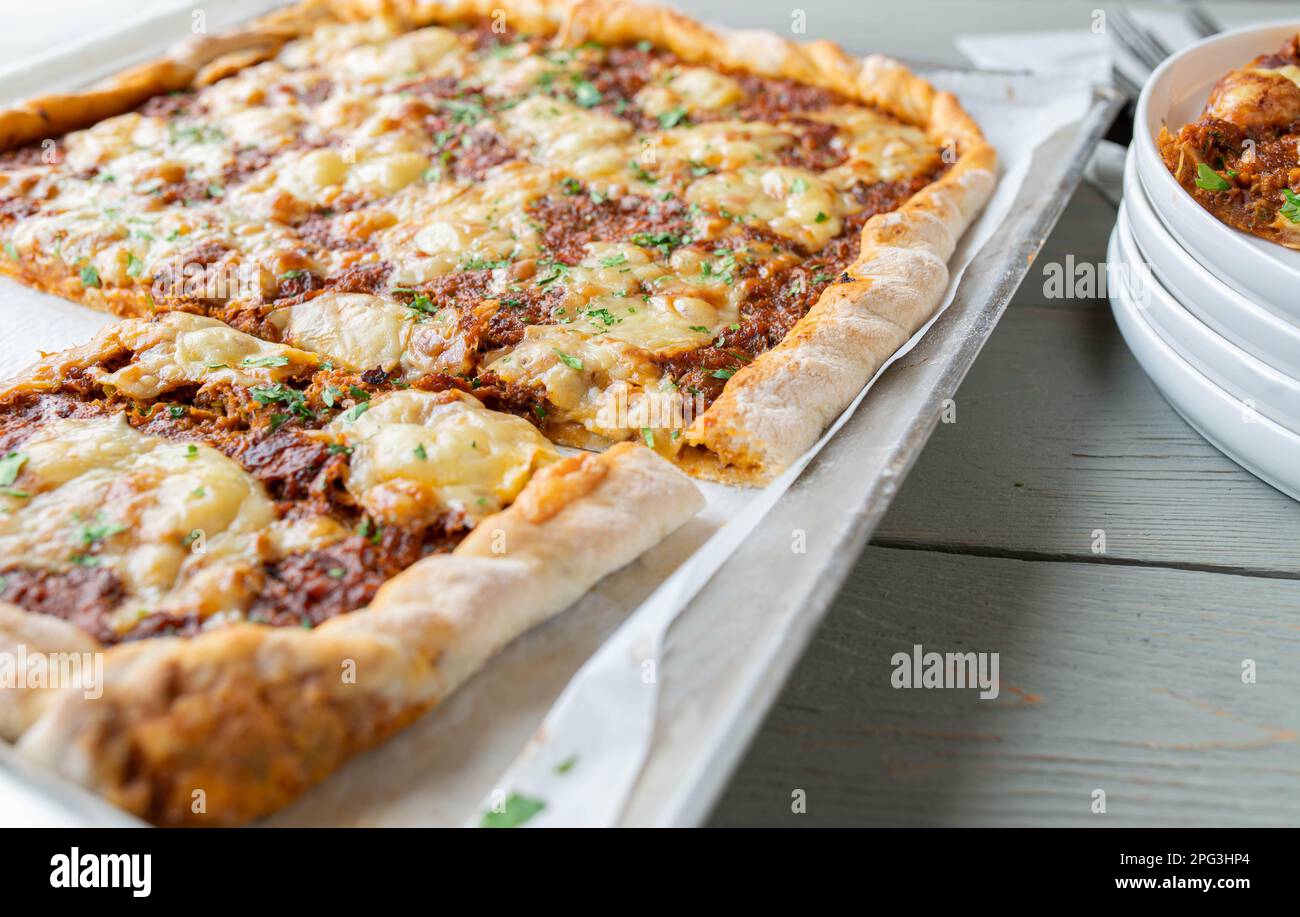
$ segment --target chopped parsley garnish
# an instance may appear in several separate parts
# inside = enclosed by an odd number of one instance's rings
[[[789,187],[789,192],[792,194],[802,194],[808,190],[808,185],[805,179],[801,177],[793,179]]]
[[[362,518],[357,531],[360,536],[369,540],[374,544],[379,545],[381,538],[381,534],[383,526],[373,522],[368,515]]]
[[[361,401],[345,412],[342,416],[349,422],[355,422],[370,408],[370,401]]]
[[[657,183],[657,179],[648,172],[639,162],[633,160],[628,163],[628,167],[636,179],[648,184],[653,184]]]
[[[202,532],[198,529],[193,529],[182,540],[182,545],[188,548],[201,537]]]
[[[480,825],[485,828],[512,828],[525,824],[545,808],[545,803],[540,800],[529,798],[517,793],[510,793],[501,812],[489,811],[484,814]]]
[[[198,456],[198,450],[197,446],[193,444],[189,444],[186,448],[185,458],[188,460],[195,460]]]
[[[308,271],[300,269],[293,269],[280,274],[278,279],[284,281],[296,279],[307,275]]]
[[[421,461],[426,461],[428,458],[427,452],[423,444],[421,443],[414,448],[413,452],[416,458]]]
[[[460,266],[460,270],[467,271],[502,268],[507,267],[511,264],[511,260],[507,258],[495,261],[488,260],[478,256],[474,256],[464,261]]]
[[[679,235],[669,232],[641,232],[633,235],[630,241],[639,246],[660,249],[666,257],[673,249],[689,243],[690,239],[689,235]]]
[[[128,264],[126,271],[127,275],[134,278],[140,276],[144,267],[143,261],[133,254],[128,254]]]
[[[578,759],[576,755],[574,755],[557,764],[554,769],[556,774],[564,775],[570,772],[576,764]]]
[[[84,288],[99,288],[101,284],[100,278],[96,269],[93,266],[87,265],[80,269],[80,278]]]
[[[581,359],[568,354],[553,347],[553,351],[563,364],[576,371],[581,371],[583,368],[583,363]]]
[[[711,375],[715,378],[726,380],[734,376],[735,370],[733,369],[723,368],[714,371]]]
[[[710,329],[706,326],[700,325],[693,325],[689,326],[689,330],[700,333],[710,333]]]
[[[572,177],[566,177],[560,183],[566,196],[575,196],[581,194],[582,188],[581,183],[576,179]]]
[[[169,415],[173,419],[178,419],[185,416],[186,411],[185,407],[178,405],[173,405],[168,408]]]
[[[538,286],[545,286],[568,275],[570,270],[569,266],[561,262],[555,261],[551,261],[546,264],[545,268],[547,272],[544,276],[540,276],[536,281]]]
[[[314,419],[314,414],[306,403],[306,398],[303,393],[280,383],[255,386],[250,389],[250,394],[257,403],[264,406],[275,404],[281,405],[287,410],[301,418],[307,420]]]
[[[220,129],[209,126],[197,126],[179,127],[174,124],[168,124],[169,139],[173,142],[177,142],[181,140],[186,140],[197,143],[216,143],[225,139],[225,135]]]
[[[30,495],[26,492],[11,488],[29,457],[24,453],[11,451],[0,460],[0,494],[18,498],[25,498]]]
[[[1201,189],[1215,192],[1228,190],[1233,186],[1206,163],[1199,163],[1194,184]]]
[[[1293,223],[1300,223],[1300,196],[1288,188],[1283,188],[1282,192],[1287,202],[1280,208],[1279,213],[1288,220]]]
[[[333,408],[337,398],[341,397],[342,392],[334,386],[327,386],[322,390],[321,399],[327,408]]]
[[[650,427],[642,427],[640,432],[645,443],[648,447],[653,449],[655,446],[655,442],[653,432]]]
[[[661,128],[665,130],[672,129],[684,121],[688,115],[687,109],[683,107],[677,107],[658,115],[658,121]]]
[[[819,224],[825,222],[830,218],[823,212],[819,211],[815,218],[815,222]]]
[[[613,314],[608,308],[601,308],[593,309],[589,308],[584,310],[583,314],[591,320],[600,322],[607,326],[612,326],[617,323],[622,321],[622,319]]]
[[[99,558],[92,555],[84,554],[76,554],[69,557],[70,562],[77,566],[90,568],[99,566]]]
[[[20,257],[15,245],[10,241],[6,241],[4,244],[4,248],[5,252],[11,260],[18,261]]]
[[[96,524],[82,526],[79,533],[79,539],[82,544],[88,546],[113,536],[127,530],[128,526],[119,523],[105,522],[103,512],[96,515]]]
[[[270,355],[259,357],[251,357],[243,359],[243,365],[251,367],[258,367],[265,368],[280,367],[288,365],[290,361],[289,357],[285,355]]]
[[[584,108],[591,108],[603,102],[603,96],[597,87],[589,81],[581,80],[576,83],[573,90],[573,96],[576,104]]]
[[[473,97],[466,99],[447,99],[442,102],[452,113],[454,120],[461,123],[474,124],[486,115],[486,111],[479,97]]]
[[[423,293],[417,293],[409,304],[408,302],[408,307],[414,311],[426,315],[432,315],[437,313],[437,308],[429,297]]]
[[[340,579],[346,575],[346,570],[341,567],[332,567],[326,572],[331,578]]]
[[[350,455],[353,451],[353,447],[339,443],[334,443],[329,445],[328,450],[329,454],[339,454]]]
[[[614,267],[623,265],[627,263],[627,256],[622,253],[618,253],[607,256],[600,259],[599,263],[601,267]]]

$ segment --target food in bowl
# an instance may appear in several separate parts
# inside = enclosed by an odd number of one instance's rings
[[[1228,226],[1300,251],[1300,33],[1290,38],[1277,53],[1258,56],[1244,67],[1229,72],[1215,84],[1198,120],[1181,127],[1175,135],[1163,127],[1157,142],[1162,158],[1176,179],[1208,211]]]

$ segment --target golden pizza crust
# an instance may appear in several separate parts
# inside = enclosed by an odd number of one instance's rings
[[[453,553],[426,557],[385,584],[367,608],[336,617],[312,630],[237,624],[190,638],[154,638],[104,649],[67,622],[0,604],[0,651],[103,652],[103,696],[88,699],[82,689],[0,691],[0,724],[23,752],[141,817],[161,825],[234,825],[246,823],[281,807],[358,752],[379,743],[441,701],[512,639],[570,605],[607,574],[634,560],[698,511],[703,498],[685,475],[643,446],[622,444],[600,455],[586,453],[539,471],[512,506],[483,520]]]
[[[954,158],[946,172],[893,212],[874,216],[863,228],[860,257],[848,270],[849,282],[832,284],[777,348],[762,354],[728,381],[723,393],[687,430],[679,463],[696,476],[734,483],[759,484],[771,479],[809,447],[891,355],[935,313],[948,282],[947,259],[996,184],[996,154],[953,95],[939,92],[896,62],[880,56],[858,59],[826,40],[799,44],[766,32],[714,30],[672,9],[613,0],[470,0],[309,0],[256,21],[236,35],[200,40],[130,74],[129,85],[101,98],[94,92],[36,100],[16,112],[0,113],[0,148],[43,135],[20,114],[34,105],[64,131],[127,110],[152,93],[174,89],[184,72],[210,80],[275,52],[285,40],[307,32],[331,16],[354,20],[387,17],[409,27],[503,14],[511,25],[556,35],[556,43],[652,41],[687,61],[710,63],[772,77],[788,78],[840,92],[923,129]],[[66,274],[0,259],[0,268],[29,284],[119,315],[150,315],[153,305],[135,291],[88,288]],[[14,118],[32,128],[4,127]]]
[[[685,475],[644,447],[620,444],[599,455],[562,462],[538,474],[511,507],[484,520],[452,554],[426,558],[385,584],[368,609],[342,615],[311,631],[238,624],[193,638],[158,638],[105,649],[105,695],[91,702],[78,690],[0,692],[0,724],[27,754],[158,824],[241,824],[280,807],[357,752],[378,743],[436,704],[512,638],[576,600],[600,578],[637,557],[697,511],[703,499]],[[931,315],[948,281],[946,259],[994,187],[995,154],[952,96],[940,93],[896,63],[877,57],[860,62],[825,41],[801,46],[766,33],[718,33],[668,9],[597,0],[462,0],[426,4],[415,0],[308,1],[256,22],[238,35],[192,46],[85,93],[46,97],[0,115],[0,148],[71,130],[127,110],[153,94],[215,79],[272,54],[284,41],[328,17],[392,16],[413,25],[505,11],[514,24],[555,33],[560,43],[648,39],[683,57],[836,89],[923,128],[959,154],[949,171],[894,212],[873,217],[863,230],[862,254],[846,283],[834,284],[781,344],[730,379],[722,396],[693,424],[681,463],[695,475],[748,482],[770,479],[806,448],[893,352]],[[26,642],[50,652],[87,650],[89,637],[72,626],[0,605],[0,650]],[[122,314],[141,314],[149,308],[130,297],[112,298],[62,277],[22,273],[30,284]]]

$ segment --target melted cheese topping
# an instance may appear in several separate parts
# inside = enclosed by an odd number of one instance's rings
[[[813,250],[819,249],[842,229],[841,216],[845,208],[838,194],[817,175],[805,169],[786,167],[773,167],[768,169],[746,168],[737,173],[708,176],[694,183],[686,195],[690,202],[731,214],[746,222],[758,223]]]
[[[461,393],[432,393],[407,389],[377,399],[355,422],[341,415],[325,431],[353,447],[348,489],[374,517],[392,523],[430,522],[449,511],[463,513],[471,519],[480,519],[515,499],[536,470],[558,457],[550,443],[525,419],[487,410],[479,401]]]
[[[1272,68],[1256,68],[1256,72],[1274,74],[1279,74],[1299,86],[1300,86],[1300,66],[1293,64],[1287,64],[1280,67]]]
[[[525,292],[551,309],[512,351],[492,354],[490,368],[509,380],[546,390],[563,420],[600,430],[598,403],[609,385],[658,386],[662,378],[653,358],[707,345],[738,320],[752,285],[735,267],[769,276],[798,262],[788,247],[752,239],[774,233],[812,254],[822,250],[861,206],[861,186],[910,179],[940,166],[939,143],[924,132],[864,106],[837,104],[757,121],[740,120],[750,99],[740,81],[709,67],[652,58],[644,85],[629,99],[590,74],[605,64],[604,51],[593,47],[532,49],[527,43],[482,48],[454,30],[435,26],[408,32],[379,16],[368,22],[326,25],[283,48],[277,57],[204,88],[171,119],[130,112],[65,137],[63,162],[0,173],[0,196],[18,186],[40,211],[0,228],[9,256],[54,266],[90,285],[141,289],[180,266],[197,267],[204,284],[215,264],[183,265],[183,258],[199,246],[223,250],[219,267],[238,272],[231,289],[203,287],[202,298],[257,307],[279,295],[285,273],[305,269],[324,277],[365,262],[386,262],[390,289],[430,285],[452,273],[475,270],[472,299],[446,301],[435,315],[415,314],[390,295],[327,294],[271,313],[285,341],[362,370],[378,366],[409,379],[431,372],[469,374],[483,367],[464,329],[489,323],[498,303]],[[276,379],[276,367],[248,366],[244,360],[283,353],[229,340],[215,329],[193,328],[158,346],[158,360],[120,371],[108,382],[140,398],[182,381]],[[656,221],[658,208],[686,204],[690,231],[669,242],[600,236],[558,275],[546,270],[557,227],[543,225],[539,200],[585,196],[603,206],[600,225],[625,226],[612,207]],[[841,164],[819,171],[788,164],[810,161],[808,121],[834,126],[834,136],[814,135]],[[294,229],[309,218],[329,220],[329,244]],[[570,353],[585,369],[574,371],[555,352]]]
[[[542,386],[558,411],[557,420],[577,423],[593,432],[611,439],[626,439],[630,431],[603,426],[601,414],[603,393],[618,383],[646,388],[659,385],[661,371],[643,353],[621,341],[605,335],[593,335],[565,326],[536,326],[526,329],[522,343],[488,363],[487,369],[509,382]]]
[[[739,83],[724,74],[702,67],[680,67],[671,69],[659,82],[644,87],[635,98],[639,106],[652,116],[661,117],[680,109],[689,114],[719,110],[743,102],[745,95]]]
[[[166,313],[155,322],[130,325],[122,334],[123,344],[138,352],[137,358],[117,371],[107,372],[96,367],[92,374],[97,382],[137,399],[152,399],[182,384],[227,382],[247,386],[274,382],[316,367],[320,361],[316,355],[294,348],[266,342],[235,330],[217,320],[186,313]]]
[[[546,96],[536,95],[525,99],[507,113],[503,126],[507,135],[521,141],[530,152],[534,160],[546,165],[564,168],[589,180],[621,170],[629,158],[630,150],[626,143],[633,133],[632,126],[622,119],[581,108],[567,101]]]
[[[853,107],[834,107],[807,115],[812,120],[836,125],[841,130],[848,159],[845,164],[826,171],[822,177],[828,183],[846,190],[856,181],[873,182],[903,180],[936,168],[940,163],[941,151],[925,132],[915,127],[903,125],[869,109]]]
[[[407,33],[381,44],[364,44],[352,48],[342,55],[338,62],[341,72],[348,77],[365,82],[379,82],[445,75],[457,72],[463,63],[462,46],[455,33],[445,28],[431,27]]]
[[[553,171],[513,162],[500,167],[488,180],[449,193],[445,184],[427,194],[416,193],[394,203],[393,208],[401,214],[400,221],[377,236],[381,255],[395,264],[393,285],[417,284],[455,271],[535,255],[541,250],[538,228],[526,209],[530,202],[546,193],[557,179]]]
[[[121,625],[129,626],[140,603],[159,603],[192,571],[214,565],[228,566],[241,556],[255,557],[257,535],[275,521],[274,507],[258,482],[232,461],[209,446],[171,442],[137,433],[120,414],[102,418],[57,420],[45,425],[21,447],[26,459],[16,485],[31,496],[24,498],[0,496],[0,556],[59,571],[76,565],[109,567],[121,577],[128,596]],[[202,554],[193,550],[199,538],[201,532]]]

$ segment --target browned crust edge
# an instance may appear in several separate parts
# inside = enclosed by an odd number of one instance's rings
[[[602,576],[634,559],[698,510],[702,497],[683,475],[642,447],[623,444],[539,474],[512,507],[484,521],[453,554],[426,559],[386,584],[370,607],[306,632],[240,625],[192,639],[160,638],[106,650],[104,696],[90,701],[77,692],[7,691],[0,695],[0,725],[28,754],[159,824],[240,824],[279,808],[358,751],[376,744],[435,704],[514,636],[573,602]],[[534,27],[555,30],[560,41],[650,39],[684,57],[838,89],[954,142],[959,157],[948,172],[893,213],[874,217],[863,230],[863,255],[850,271],[852,282],[834,285],[782,343],[739,373],[688,434],[697,447],[684,461],[701,476],[755,482],[769,478],[806,447],[879,366],[933,311],[945,285],[952,246],[992,191],[995,155],[958,103],[885,58],[857,61],[825,41],[802,46],[765,33],[717,33],[674,11],[602,0],[458,0],[431,4],[407,0],[306,1],[258,21],[237,35],[193,44],[83,93],[44,97],[0,115],[0,149],[70,130],[129,109],[154,94],[204,82],[271,55],[285,41],[327,18],[390,15],[415,24],[504,10]],[[50,652],[102,650],[77,628],[0,604],[0,648],[26,645]],[[142,304],[82,289],[72,279],[19,275],[31,284],[123,315],[148,311]],[[769,406],[795,397],[814,401],[793,425],[773,424]],[[861,382],[822,383],[845,360]],[[509,554],[494,557],[487,542],[494,531],[506,531]],[[356,682],[340,679],[340,669],[352,665]],[[203,790],[204,812],[196,811],[196,790]]]
[[[108,801],[159,825],[229,826],[247,823],[283,806],[357,753],[383,741],[445,698],[515,637],[569,606],[603,577],[637,558],[701,509],[703,497],[685,474],[643,446],[622,443],[601,454],[572,455],[538,472],[512,506],[483,520],[451,554],[429,556],[387,582],[367,608],[332,619],[312,630],[236,624],[191,638],[163,637],[105,648],[70,623],[0,603],[0,651],[15,654],[101,654],[102,680],[95,685],[0,689],[0,728],[24,754],[103,795]]]
[[[0,115],[0,148],[123,112],[152,94],[211,79],[270,56],[287,40],[329,18],[358,19],[386,16],[412,26],[505,12],[509,21],[531,30],[555,33],[558,42],[651,40],[688,61],[710,62],[763,75],[788,78],[842,92],[920,127],[957,157],[948,170],[893,212],[875,216],[863,228],[860,258],[848,269],[849,282],[832,284],[777,348],[762,354],[728,381],[722,395],[688,429],[679,463],[697,477],[754,485],[770,480],[805,451],[892,354],[934,314],[948,282],[946,263],[957,242],[991,194],[996,181],[996,153],[953,95],[939,92],[899,63],[877,55],[859,60],[826,40],[800,44],[766,32],[716,30],[668,8],[609,0],[308,0],[256,21],[235,35],[203,38],[86,93],[46,97]],[[35,287],[120,315],[150,315],[153,305],[135,291],[86,289],[74,278],[0,260],[0,269]]]

